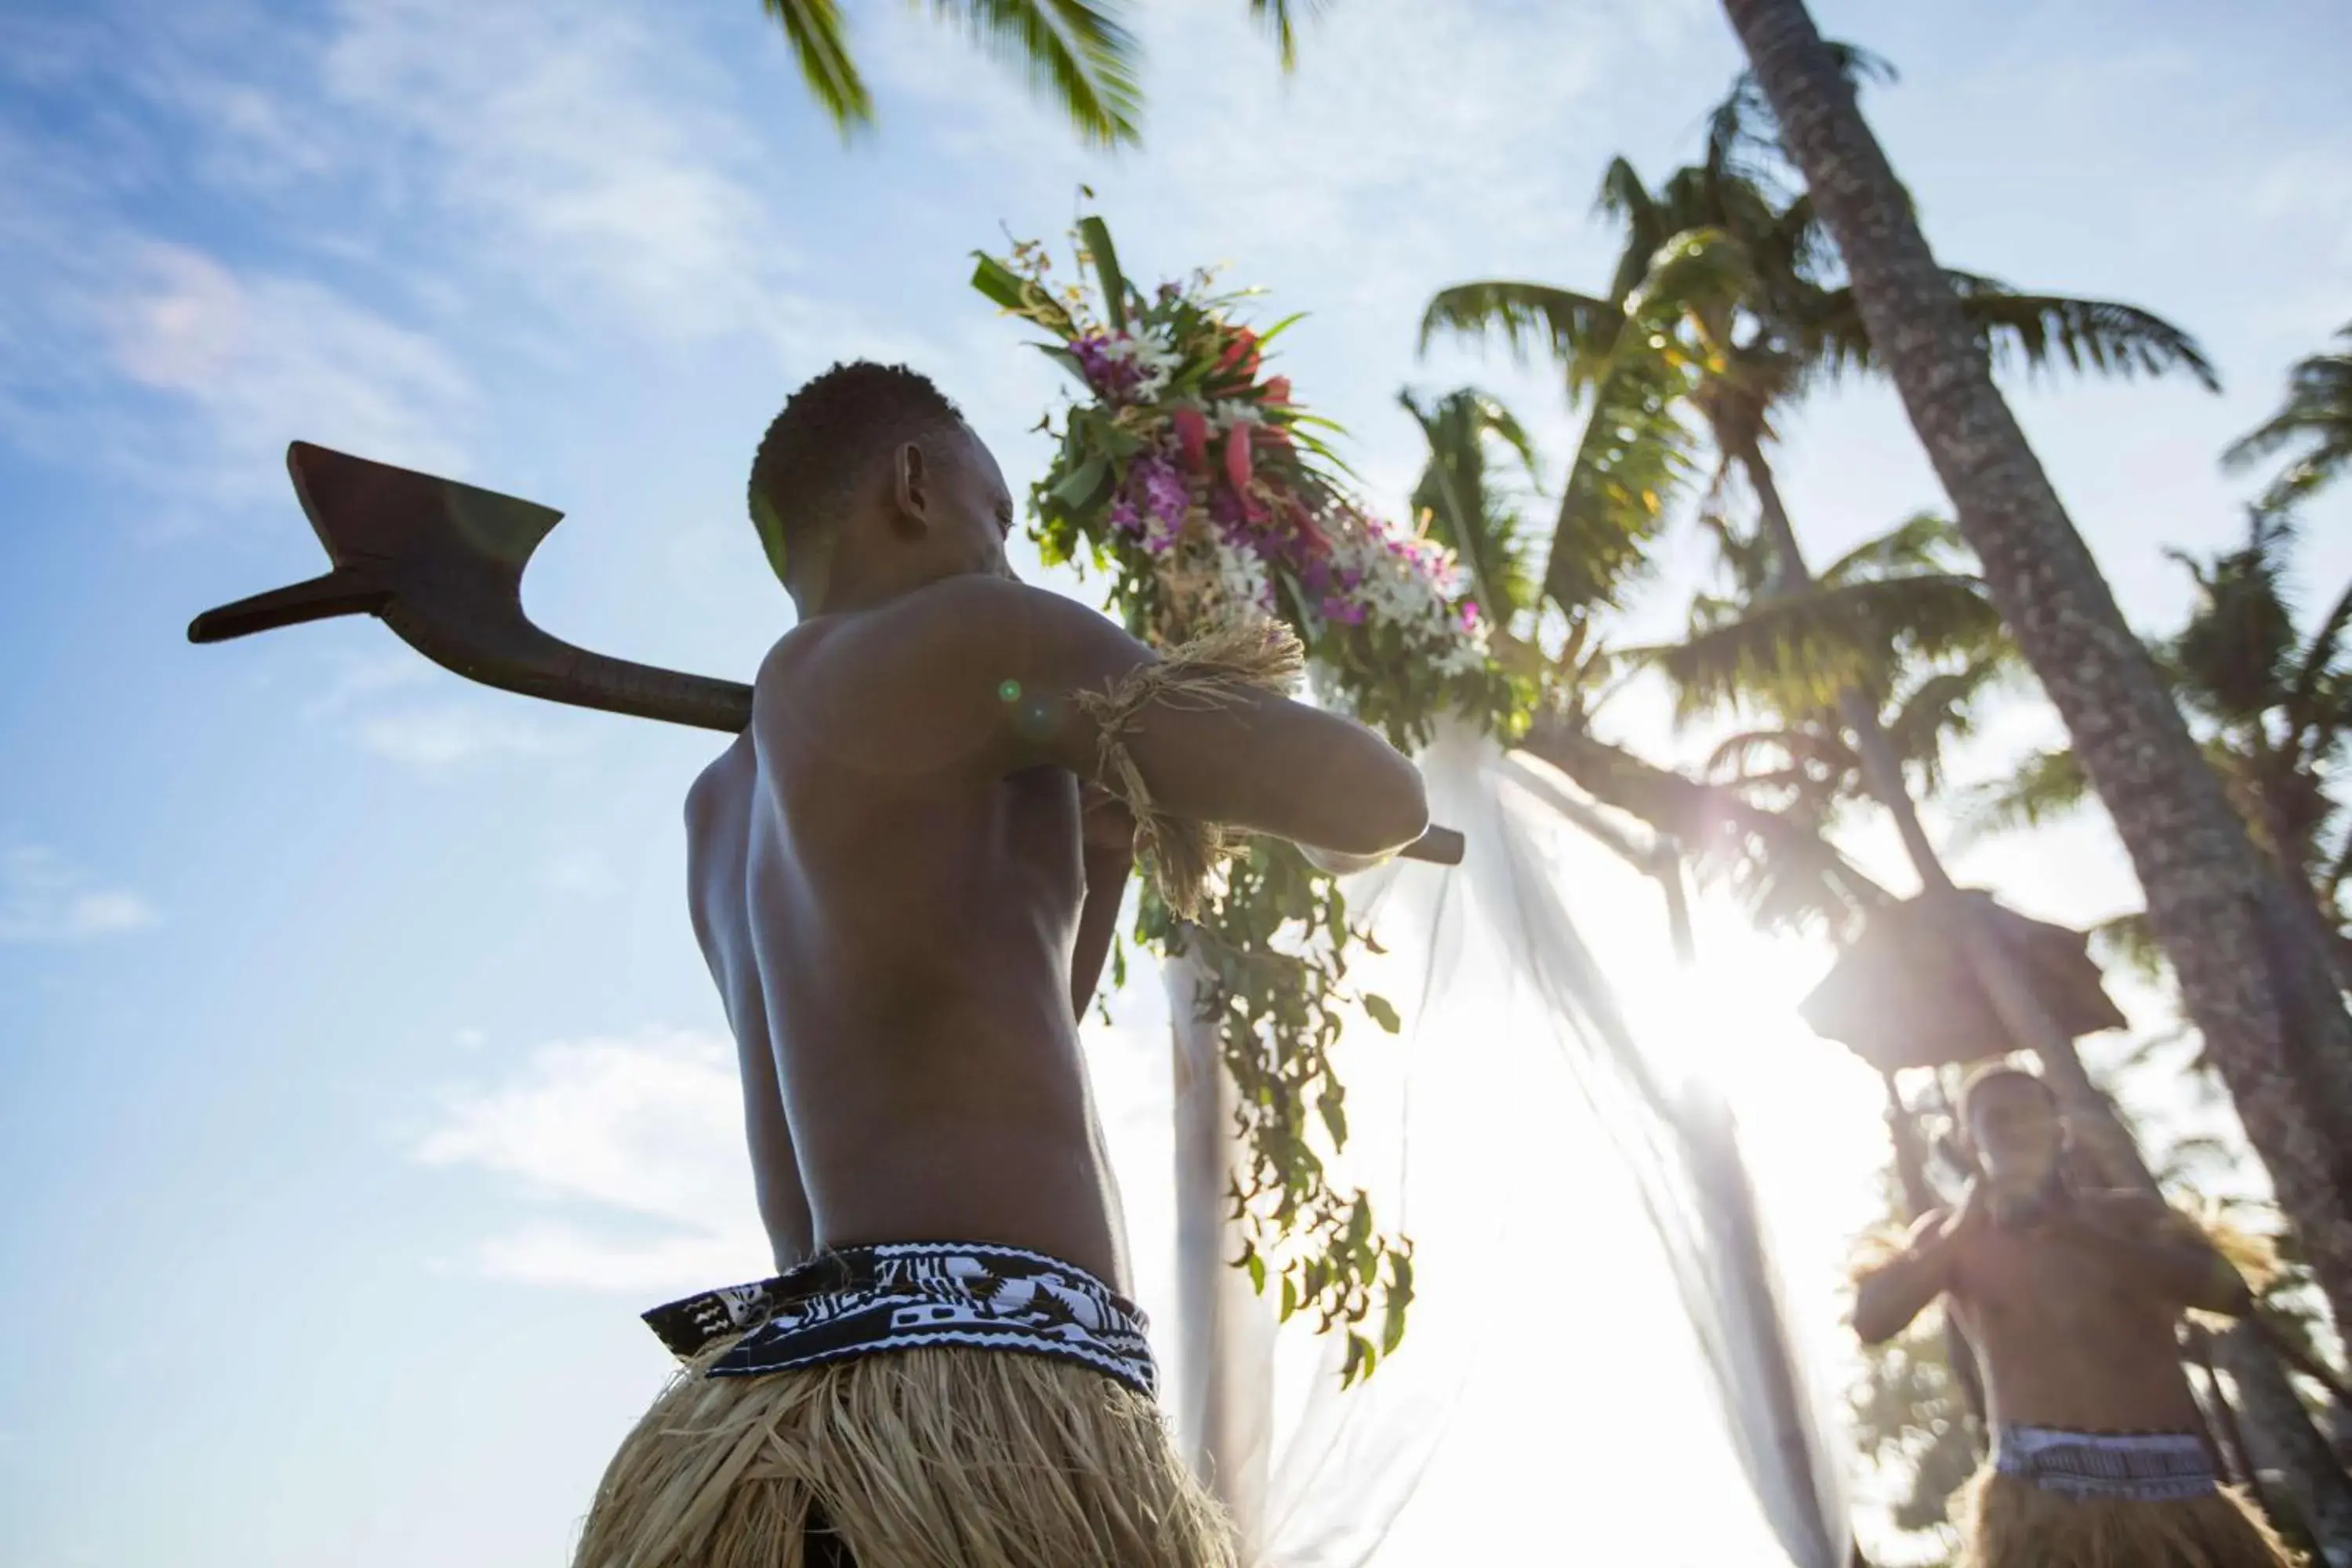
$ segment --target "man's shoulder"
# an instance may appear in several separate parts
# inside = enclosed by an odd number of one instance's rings
[[[1060,597],[1003,579],[964,574],[932,584],[870,608],[824,615],[795,626],[774,643],[761,662],[755,682],[755,697],[781,685],[796,685],[835,666],[867,671],[953,652],[956,645],[973,646],[1015,624],[1015,616],[1035,614],[1039,601]]]
[[[698,773],[687,790],[683,806],[691,850],[718,819],[730,818],[750,791],[759,764],[749,731],[738,736]]]
[[[2202,1228],[2195,1220],[2156,1195],[2130,1189],[2104,1189],[2075,1193],[2073,1201],[2087,1215],[2110,1225],[2138,1229],[2161,1230],[2178,1234],[2202,1234]]]

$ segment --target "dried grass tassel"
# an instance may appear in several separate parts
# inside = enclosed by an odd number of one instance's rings
[[[1100,738],[1099,778],[1127,805],[1138,824],[1138,842],[1162,898],[1180,919],[1194,916],[1215,864],[1230,846],[1217,826],[1159,812],[1127,744],[1149,705],[1201,710],[1226,705],[1251,689],[1287,694],[1304,668],[1304,651],[1294,632],[1282,622],[1247,617],[1232,621],[1179,647],[1154,664],[1140,667],[1108,690],[1078,694],[1079,710],[1097,726]]]

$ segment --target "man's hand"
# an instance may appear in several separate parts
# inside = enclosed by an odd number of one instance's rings
[[[1990,1197],[1984,1182],[1973,1182],[1959,1205],[1951,1211],[1932,1211],[1915,1223],[1903,1252],[1859,1279],[1853,1324],[1864,1343],[1876,1344],[1895,1336],[1938,1296],[1953,1287],[1961,1251],[1990,1225]]]
[[[1132,859],[1137,826],[1134,816],[1125,802],[1102,784],[1091,782],[1081,782],[1081,841],[1085,855],[1089,860],[1118,855]]]

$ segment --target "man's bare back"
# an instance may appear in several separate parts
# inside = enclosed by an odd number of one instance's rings
[[[761,1027],[781,1113],[764,1139],[757,1112],[750,1116],[762,1191],[794,1171],[811,1227],[805,1238],[771,1230],[783,1265],[787,1249],[945,1237],[1015,1245],[1065,1258],[1120,1287],[1127,1279],[1124,1239],[1070,1004],[1070,958],[1083,890],[1076,776],[1051,766],[986,778],[934,730],[935,710],[879,713],[827,689],[822,648],[842,622],[824,617],[787,634],[761,668],[762,723],[710,766],[690,798],[688,828],[697,860],[741,865],[746,896],[730,904],[721,885],[695,890],[715,971],[740,976],[760,1000],[738,1026]]]
[[[1155,665],[1156,655],[1094,610],[1010,580],[1001,550],[1013,503],[992,458],[963,430],[934,469],[911,445],[864,535],[871,549],[836,556],[831,605],[780,639],[757,677],[751,731],[699,780],[688,805],[698,929],[746,1051],[747,1118],[780,1264],[800,1250],[784,1172],[796,1172],[813,1247],[949,1238],[1020,1246],[1125,1284],[1122,1228],[1075,1024],[1094,974],[1072,975],[1083,912],[1096,964],[1126,871],[1097,879],[1081,846],[1080,778],[1101,773],[1105,742],[1087,702]],[[1391,852],[1426,826],[1425,797],[1412,767],[1363,727],[1260,689],[1236,686],[1217,700],[1144,701],[1119,743],[1161,812],[1279,836],[1347,859]],[[770,1115],[757,1079],[772,1064],[782,1119]]]

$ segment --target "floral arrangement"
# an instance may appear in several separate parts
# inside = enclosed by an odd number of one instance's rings
[[[1023,241],[1003,258],[980,254],[973,287],[1048,336],[1039,347],[1068,371],[1079,389],[1061,414],[1057,454],[1030,495],[1034,535],[1047,563],[1076,563],[1109,574],[1112,608],[1143,641],[1171,647],[1236,616],[1281,618],[1306,646],[1322,698],[1409,749],[1425,742],[1449,711],[1491,724],[1509,712],[1510,687],[1487,654],[1486,628],[1450,551],[1382,521],[1353,497],[1325,436],[1339,428],[1300,406],[1286,376],[1267,374],[1266,351],[1297,316],[1258,331],[1238,318],[1244,295],[1219,293],[1206,270],[1143,293],[1125,280],[1106,225],[1090,216],[1077,226],[1079,280],[1056,288],[1045,247]],[[1328,1056],[1351,1011],[1394,1033],[1400,1021],[1387,1002],[1346,989],[1348,951],[1370,937],[1349,925],[1341,892],[1286,845],[1251,839],[1192,921],[1181,921],[1148,894],[1137,935],[1163,952],[1192,955],[1202,971],[1201,1017],[1217,1026],[1222,1057],[1238,1089],[1238,1129],[1246,1154],[1230,1192],[1246,1241],[1238,1260],[1261,1293],[1278,1286],[1283,1318],[1306,1310],[1349,1336],[1344,1382],[1367,1374],[1401,1342],[1412,1291],[1410,1240],[1380,1231],[1368,1195],[1333,1187],[1323,1157],[1347,1142],[1345,1093]],[[1364,1328],[1378,1296],[1378,1342]]]
[[[1489,720],[1507,710],[1508,689],[1488,656],[1486,627],[1450,550],[1375,516],[1340,481],[1347,470],[1323,437],[1339,427],[1297,405],[1287,376],[1266,374],[1266,350],[1298,316],[1257,332],[1235,317],[1243,294],[1219,294],[1206,270],[1144,294],[1126,282],[1100,218],[1080,224],[1081,258],[1098,283],[1055,288],[1044,247],[1019,243],[1006,260],[981,256],[973,284],[999,305],[1043,328],[1054,340],[1040,346],[1082,385],[1085,395],[1066,412],[1056,458],[1030,498],[1038,542],[1049,564],[1082,559],[1111,571],[1131,629],[1157,646],[1235,614],[1279,616],[1298,632],[1329,700],[1408,747],[1427,742],[1435,718],[1451,710]]]

